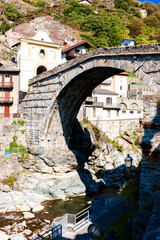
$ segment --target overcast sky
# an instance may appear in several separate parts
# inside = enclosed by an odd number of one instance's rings
[[[156,4],[160,3],[160,0],[148,0],[150,1],[142,0],[138,0],[141,2],[151,2]]]

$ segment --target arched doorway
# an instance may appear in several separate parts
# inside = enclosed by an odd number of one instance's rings
[[[39,66],[37,69],[37,73],[36,74],[38,75],[48,70],[46,68],[45,66]]]

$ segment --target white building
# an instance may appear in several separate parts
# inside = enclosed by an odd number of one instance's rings
[[[121,47],[122,46],[123,47],[127,47],[134,46],[135,45],[135,41],[131,39],[126,38],[124,39],[120,42]]]
[[[121,73],[117,75],[115,75],[109,78],[102,82],[99,86],[101,89],[105,89],[118,93],[118,95],[121,97],[125,97],[126,99],[127,95],[128,85],[127,78],[128,74],[124,72],[122,73]]]
[[[88,119],[92,123],[97,125],[103,131],[108,133],[108,136],[112,138],[118,136],[120,127],[120,126],[124,120],[126,125],[126,121],[130,120],[132,125],[132,121],[140,121],[143,117],[143,101],[135,99],[128,99],[127,96],[128,85],[127,82],[127,74],[123,73],[122,74],[114,76],[111,78],[107,79],[100,84],[97,88],[92,91],[92,97],[88,97],[85,102],[84,109],[84,117]],[[117,89],[117,92],[113,91],[113,90]]]
[[[82,41],[75,44],[75,40],[73,41],[64,41],[64,45],[60,44],[54,43],[49,36],[49,32],[44,29],[39,29],[36,34],[32,39],[21,38],[19,42],[11,47],[18,47],[17,52],[17,64],[20,71],[19,80],[20,99],[22,99],[28,90],[28,80],[36,76],[37,75],[49,70],[71,59],[86,53],[86,48],[90,48],[93,47],[88,41]]]
[[[93,44],[92,46],[88,41],[84,40],[82,41],[81,41],[72,45],[68,45],[66,41],[65,44],[62,50],[62,61],[63,63],[74,58],[86,53],[86,49],[89,48],[93,48]]]
[[[31,39],[21,39],[19,40],[21,41],[13,46],[18,46],[17,61],[18,66],[20,71],[20,91],[25,92],[27,92],[28,88],[28,80],[45,71],[49,70],[53,68],[61,63],[61,55],[62,45],[54,43],[52,41],[47,31],[43,29],[39,29],[36,35]]]

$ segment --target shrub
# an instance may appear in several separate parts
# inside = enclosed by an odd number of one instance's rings
[[[114,141],[110,140],[109,139],[109,143],[113,145],[113,147],[115,147],[118,151],[122,153],[124,151],[123,146],[118,145],[118,143],[113,140]]]
[[[23,119],[19,119],[17,122],[20,126],[24,126],[25,122]]]
[[[11,25],[9,23],[5,22],[3,22],[1,26],[1,31],[3,35],[4,35],[6,31],[8,31],[11,27]]]
[[[91,125],[92,129],[95,135],[97,141],[99,141],[101,136],[100,128],[99,130],[98,127],[92,124]]]
[[[46,4],[46,2],[42,0],[40,0],[37,2],[37,6],[43,9],[45,8]]]
[[[62,18],[64,16],[62,15],[58,12],[54,14],[54,19],[58,20]]]
[[[11,175],[11,176],[7,178],[2,181],[5,185],[6,184],[11,187],[13,186],[13,184],[16,180],[17,179],[15,175]]]
[[[19,12],[17,8],[15,8],[13,4],[12,4],[6,3],[8,4],[4,4],[4,13],[9,20],[14,21],[20,18],[21,16],[22,18],[22,14]]]
[[[131,200],[131,202],[134,206],[137,200],[138,202],[139,196],[139,176],[138,178],[132,179],[128,184],[124,183],[121,188],[119,192],[122,196],[126,197],[130,202]]]
[[[114,3],[115,3],[115,7],[117,8],[124,9],[122,10],[128,11],[131,6],[132,2],[131,0],[115,0]]]
[[[12,138],[14,142],[16,142],[18,138],[18,137],[15,133],[14,136]]]
[[[90,121],[86,118],[83,118],[83,122],[84,124],[88,124],[89,122]]]

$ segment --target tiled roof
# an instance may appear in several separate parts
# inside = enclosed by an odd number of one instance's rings
[[[66,48],[65,45],[62,50],[62,53],[66,52],[75,48],[84,44],[85,44],[87,48],[93,48],[93,45],[88,42],[89,41],[84,40],[82,41],[70,46],[68,44]]]
[[[0,67],[0,72],[19,72],[19,69],[16,64],[9,61],[5,61],[7,62],[3,61],[3,63],[1,60]]]

